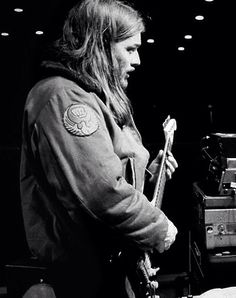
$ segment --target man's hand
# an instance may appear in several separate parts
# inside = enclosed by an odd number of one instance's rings
[[[161,253],[164,252],[164,251],[169,249],[170,247],[174,242],[176,238],[178,231],[174,224],[168,219],[168,228],[166,236],[164,240],[159,243],[158,247],[155,248]]]
[[[156,182],[159,173],[160,167],[160,166],[163,154],[163,150],[160,150],[158,154],[154,160],[151,163],[148,169],[152,175],[151,179],[150,177],[150,182]],[[172,176],[178,166],[178,164],[174,157],[172,153],[168,151],[167,153],[166,164],[166,175],[167,179],[171,179]]]

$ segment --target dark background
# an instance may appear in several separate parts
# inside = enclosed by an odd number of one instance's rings
[[[187,250],[192,190],[192,183],[202,176],[200,146],[201,138],[212,132],[236,132],[235,113],[235,19],[232,1],[222,1],[206,2],[202,0],[194,0],[146,1],[133,1],[142,12],[147,20],[147,30],[143,37],[143,45],[140,49],[141,65],[130,79],[128,93],[133,103],[136,123],[143,137],[143,142],[154,156],[163,145],[162,123],[169,114],[177,120],[177,127],[174,141],[173,152],[180,166],[171,181],[167,185],[163,204],[163,208],[167,214],[176,224],[179,230],[179,235],[172,249],[163,256],[163,271],[185,271],[188,264]],[[9,261],[20,256],[26,249],[20,210],[18,176],[21,136],[21,121],[24,102],[28,91],[35,77],[34,67],[41,50],[46,42],[58,36],[65,13],[76,1],[45,0],[41,1],[9,1],[1,4],[0,19],[0,31],[10,32],[10,36],[0,37],[1,61],[1,107],[0,128],[1,132],[0,145],[1,177],[0,234],[1,239],[0,250],[0,268]],[[200,13],[204,16],[204,21],[197,21],[193,18]],[[16,13],[12,10],[16,7],[24,8],[24,13]],[[43,30],[46,34],[39,36],[33,34],[37,30]],[[189,40],[184,39],[184,34],[192,34],[193,38]],[[146,42],[147,38],[154,38],[155,42],[151,45]],[[178,46],[185,46],[185,51],[177,51]]]

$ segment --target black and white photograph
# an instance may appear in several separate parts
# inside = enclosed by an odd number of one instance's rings
[[[232,1],[202,0],[159,1],[155,0],[45,0],[38,1],[11,0],[2,2],[0,12],[1,106],[0,127],[1,195],[0,212],[0,298],[224,298],[236,298],[236,162],[235,39],[236,19]]]

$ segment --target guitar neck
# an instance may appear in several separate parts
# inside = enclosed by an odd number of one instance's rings
[[[156,280],[156,274],[159,269],[155,268],[156,269],[152,268],[151,260],[150,256],[151,256],[150,252],[145,251],[143,255],[138,254],[138,260],[132,264],[136,265],[135,266],[135,275],[133,275],[131,269],[130,279],[134,289],[135,289],[135,296],[142,298],[147,297],[152,298],[159,297],[156,292],[156,284],[152,282]],[[151,202],[154,206],[160,208],[162,201],[163,195],[166,179],[166,159],[168,155],[168,151],[170,151],[172,146],[173,137],[173,133],[176,128],[176,123],[175,119],[170,119],[170,116],[168,116],[163,124],[164,131],[165,135],[165,144],[159,170],[159,174],[156,182],[152,201]],[[135,254],[133,254],[135,257],[136,260]]]
[[[163,154],[161,162],[160,167],[158,178],[156,182],[152,200],[151,203],[156,207],[160,208],[162,204],[162,202],[164,191],[166,180],[166,164],[167,152],[171,150],[172,145],[169,138],[168,138],[165,143]]]

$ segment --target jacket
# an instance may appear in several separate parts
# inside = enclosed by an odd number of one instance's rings
[[[27,241],[32,254],[48,264],[65,264],[69,260],[72,264],[78,256],[81,266],[92,268],[99,276],[103,261],[118,243],[125,243],[143,250],[150,250],[157,246],[159,242],[165,238],[167,230],[167,218],[160,209],[152,207],[148,199],[143,193],[145,171],[149,158],[149,153],[144,147],[139,133],[132,119],[131,125],[120,127],[116,122],[112,114],[103,101],[96,93],[86,90],[69,78],[55,75],[42,79],[30,91],[24,108],[20,177],[20,184],[23,214]],[[98,289],[102,279],[102,275],[97,282]]]

